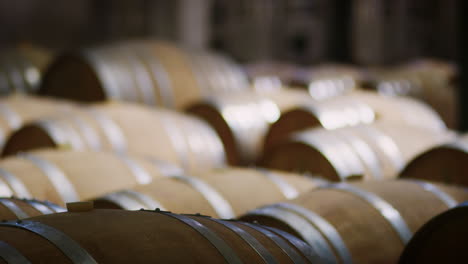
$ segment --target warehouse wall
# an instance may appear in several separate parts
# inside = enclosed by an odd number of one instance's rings
[[[363,64],[388,64],[419,56],[430,55],[447,59],[455,58],[456,46],[457,0],[356,0],[352,1],[322,0],[240,0],[236,1],[222,0],[177,0],[173,1],[155,0],[92,0],[70,1],[51,0],[47,1],[33,0],[10,1],[0,0],[0,46],[22,43],[33,43],[53,49],[62,49],[127,38],[155,37],[178,41],[187,46],[197,48],[212,47],[231,54],[240,61],[278,59],[308,64],[345,57],[348,52],[353,61]],[[349,9],[350,17],[343,15],[342,9]],[[350,38],[342,38],[349,31]],[[341,52],[345,56],[335,56]]]

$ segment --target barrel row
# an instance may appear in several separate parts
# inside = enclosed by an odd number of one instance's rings
[[[445,124],[436,112],[423,103],[409,98],[401,97],[387,97],[371,92],[357,92],[357,91],[344,96],[330,99],[314,104],[309,103],[305,104],[298,104],[294,107],[283,113],[277,121],[272,124],[265,138],[265,147],[273,146],[293,133],[305,129],[315,127],[322,127],[328,129],[334,129],[362,124],[368,124],[375,121],[395,124],[396,125],[406,125],[424,128],[431,131],[442,131],[446,130]]]
[[[5,95],[13,93],[32,93],[37,91],[44,71],[51,59],[50,54],[44,50],[34,47],[19,47],[3,50],[0,54],[0,94]]]
[[[95,199],[98,207],[134,210],[142,208],[147,209],[162,208],[182,213],[198,212],[219,217],[231,218],[259,206],[297,197],[299,194],[321,185],[325,181],[311,177],[258,169],[240,169],[234,168],[218,169],[193,175],[187,174],[181,169],[164,162],[152,159],[144,159],[106,152],[41,150],[34,152],[23,153],[16,157],[8,158],[0,162],[0,196],[15,196],[23,198],[33,198],[51,201],[60,205],[70,202]]]
[[[304,89],[308,91],[313,98],[318,100],[322,100],[341,95],[346,94],[361,87],[365,79],[364,72],[350,65],[328,64],[315,65],[311,67],[303,67],[289,63],[279,62],[254,62],[245,66],[247,74],[250,80],[254,83],[259,80],[266,78],[276,78],[286,85]]]
[[[290,233],[302,239],[312,246],[325,263],[396,263],[405,245],[411,238],[414,232],[432,217],[454,206],[468,198],[468,191],[462,188],[413,180],[407,181],[369,182],[348,184],[342,183],[328,185],[305,194],[296,199],[290,201],[259,208],[241,217],[242,221],[250,222],[254,221],[266,226],[277,228]]]
[[[333,181],[344,181],[357,178],[378,180],[396,178],[405,165],[417,155],[435,146],[452,140],[456,135],[449,132],[436,132],[414,127],[381,123],[375,123],[370,125],[364,125],[333,130],[317,129],[306,130],[292,135],[289,139],[264,153],[262,164],[266,167],[289,171],[306,172],[318,175]]]
[[[319,101],[314,99],[304,91],[289,89],[279,89],[279,90],[259,92],[245,92],[232,95],[219,95],[206,98],[188,108],[188,112],[192,113],[204,119],[217,131],[225,146],[228,162],[233,165],[246,165],[256,162],[263,148],[267,149],[276,145],[293,133],[307,128],[320,127],[327,129],[334,129],[362,124],[368,124],[376,121],[420,127],[433,131],[445,131],[446,127],[440,118],[434,111],[424,104],[407,98],[389,98],[370,92],[355,92],[345,96]]]
[[[221,218],[232,218],[254,208],[267,204],[295,198],[300,194],[326,184],[324,180],[307,176],[303,176],[260,169],[244,169],[231,168],[216,170],[191,177],[182,175],[171,175],[167,178],[154,179],[152,183],[107,194],[94,200],[95,208],[125,209],[130,210],[159,208],[179,213],[192,213],[196,212]]]
[[[136,102],[179,109],[203,96],[216,92],[232,92],[248,88],[247,80],[238,66],[227,57],[207,51],[197,52],[187,50],[167,42],[146,40],[147,41],[130,41],[82,50],[77,52],[64,54],[55,60],[46,73],[39,94],[59,97],[81,101],[102,101],[110,99]]]
[[[220,220],[198,215],[182,215],[158,210],[152,211],[92,210],[84,213],[72,212],[46,217],[37,217],[17,222],[8,222],[0,223],[0,251],[1,263],[33,263],[39,261],[50,263],[97,263],[138,262],[189,263],[194,261],[202,263],[318,263],[319,259],[310,246],[293,236],[276,229],[235,221]],[[102,240],[108,241],[102,244]]]
[[[217,135],[209,126],[199,119],[168,110],[147,108],[148,107],[124,103],[110,102],[82,108],[76,108],[31,122],[13,133],[4,147],[3,154],[7,155],[29,150],[41,148],[66,148],[77,150],[113,151],[119,153],[130,153],[141,156],[158,158],[181,166],[190,171],[196,171],[223,166],[225,162],[225,156],[223,146]]]
[[[263,62],[246,65],[248,76],[253,80],[268,78],[276,78],[288,85],[300,88],[307,89],[311,96],[318,100],[322,100],[336,96],[348,94],[362,89],[375,91],[381,94],[389,96],[409,96],[422,100],[431,106],[442,118],[449,128],[455,129],[458,125],[457,102],[457,89],[456,85],[457,73],[456,67],[451,63],[429,59],[413,61],[396,67],[372,68],[359,68],[355,66],[326,64],[309,67],[301,67],[291,64],[275,62]]]
[[[157,160],[151,159],[133,158],[123,154],[116,154],[109,152],[41,150],[41,151],[22,153],[20,155],[3,159],[0,163],[0,180],[2,192],[1,196],[14,196],[22,198],[46,200],[62,205],[68,202],[73,202],[92,198],[102,194],[118,190],[139,184],[148,184],[154,179],[166,174],[180,173],[181,169]]]

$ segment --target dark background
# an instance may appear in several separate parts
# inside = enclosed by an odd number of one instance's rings
[[[0,0],[0,46],[10,46],[19,43],[34,43],[53,50],[61,50],[121,39],[144,37],[152,37],[175,40],[194,48],[213,48],[226,52],[241,62],[257,60],[282,60],[305,64],[311,64],[327,61],[353,62],[364,65],[386,65],[424,56],[453,60],[457,60],[457,28],[459,24],[460,1],[454,0],[241,0],[80,0],[73,1],[53,0]]]

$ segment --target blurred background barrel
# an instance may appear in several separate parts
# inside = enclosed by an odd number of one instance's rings
[[[113,99],[167,107],[179,109],[206,95],[223,92],[233,92],[248,89],[247,78],[238,65],[226,56],[207,51],[192,51],[169,42],[162,41],[140,40],[106,45],[63,54],[56,59],[45,74],[38,94],[89,102],[103,101]]]
[[[264,166],[281,170],[312,173],[333,181],[342,181],[354,178],[371,179],[383,179],[396,178],[407,163],[419,154],[439,144],[448,142],[456,136],[452,133],[447,131],[430,131],[422,128],[378,122],[374,124],[357,126],[332,130],[320,129],[313,129],[302,131],[292,135],[285,141],[270,149],[265,149],[262,160]]]
[[[25,124],[31,121],[51,115],[60,112],[65,113],[76,107],[77,107],[76,103],[49,98],[27,95],[15,94],[0,98],[0,145],[2,146],[10,135],[12,133],[23,126]]]
[[[71,112],[58,114],[27,124],[11,135],[3,150],[4,156],[24,151],[41,148],[58,148],[62,147],[78,150],[105,150],[120,153],[131,153],[137,155],[156,158],[177,164],[190,171],[206,170],[210,168],[223,166],[225,162],[225,157],[223,145],[217,135],[211,127],[195,117],[164,109],[155,109],[135,104],[111,102],[77,109]]]
[[[224,145],[226,152],[228,162],[232,165],[249,165],[254,164],[259,157],[265,136],[270,125],[276,121],[284,111],[302,102],[314,101],[306,92],[290,89],[279,89],[270,91],[253,91],[234,94],[226,94],[208,97],[192,105],[188,108],[188,112],[200,117],[205,120],[216,130]]]
[[[42,78],[44,72],[49,63],[52,59],[52,55],[46,50],[30,45],[18,45],[20,46],[0,50],[0,95],[5,95],[13,93],[35,93],[39,88]]]
[[[377,121],[402,125],[414,126],[436,131],[442,131],[446,130],[446,126],[438,114],[424,103],[408,98],[383,96],[373,92],[355,91],[344,96],[340,96],[317,102],[312,101],[302,102],[284,112],[270,127],[265,140],[265,148],[272,147],[280,142],[288,136],[295,132],[309,128],[318,127],[323,127],[326,129],[333,129],[371,123]]]
[[[402,95],[415,97],[426,102],[438,113],[450,128],[457,128],[459,124],[458,107],[457,96],[458,98],[457,80],[458,72],[457,68],[454,64],[439,60],[428,59],[424,60],[418,60],[404,64],[394,68],[389,68],[373,71],[371,68],[368,82],[372,83],[371,87],[380,93],[391,96],[400,96]]]

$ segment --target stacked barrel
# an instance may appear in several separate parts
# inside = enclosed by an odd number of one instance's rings
[[[368,89],[369,73],[347,65],[325,64],[316,67],[300,69],[283,64],[242,67],[225,55],[209,51],[193,51],[166,41],[152,40],[134,40],[67,52],[57,56],[44,74],[36,95],[10,95],[0,99],[1,158],[0,163],[0,222],[0,263],[164,263],[396,263],[414,234],[430,219],[468,199],[463,172],[468,149],[468,140],[448,128],[438,113],[425,103],[409,97],[385,95]],[[402,259],[420,254],[404,253]],[[427,85],[437,85],[426,79]]]

